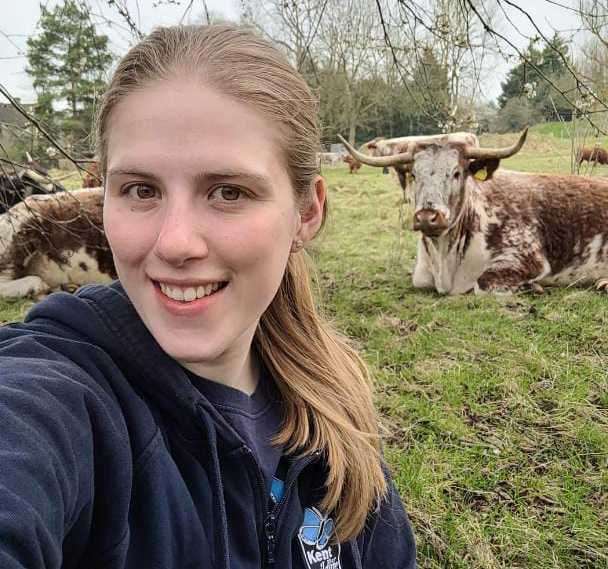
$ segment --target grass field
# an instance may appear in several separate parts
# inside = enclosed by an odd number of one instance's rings
[[[416,236],[408,229],[411,212],[401,204],[400,194],[392,175],[382,175],[381,170],[364,167],[353,176],[343,166],[325,171],[330,190],[330,216],[324,232],[312,249],[327,313],[360,347],[376,378],[378,404],[385,429],[385,451],[417,534],[420,568],[608,568],[608,345],[603,337],[608,325],[608,297],[586,289],[553,289],[540,296],[526,295],[445,297],[412,289],[410,272],[414,261]],[[534,131],[521,154],[502,165],[514,169],[569,173],[569,141]],[[29,303],[0,304],[0,320],[19,319]],[[482,144],[509,143],[514,135],[482,138]],[[608,174],[605,166],[593,174]]]

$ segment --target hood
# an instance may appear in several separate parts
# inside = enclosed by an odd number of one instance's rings
[[[143,323],[120,283],[117,281],[110,285],[88,285],[78,290],[75,294],[55,293],[33,307],[27,315],[25,321],[28,325],[42,327],[46,331],[89,343],[100,348],[109,355],[138,393],[157,407],[160,412],[180,424],[182,433],[189,438],[200,438],[201,429],[200,419],[196,407],[203,406],[216,423],[221,418],[211,404],[193,385],[183,367],[164,352]],[[218,425],[223,439],[232,446],[240,444],[224,427],[224,421],[220,420]]]

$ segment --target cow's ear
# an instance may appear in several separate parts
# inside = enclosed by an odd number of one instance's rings
[[[495,158],[472,160],[469,164],[469,172],[476,180],[484,181],[492,178],[494,173],[500,164],[500,160]]]

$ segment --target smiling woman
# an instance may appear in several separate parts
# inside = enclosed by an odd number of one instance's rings
[[[197,375],[217,379],[252,394],[257,384],[258,369],[250,348],[261,314],[266,310],[278,290],[295,239],[310,240],[321,224],[325,190],[322,178],[313,179],[314,190],[301,212],[282,158],[280,129],[252,106],[247,106],[202,83],[200,79],[175,75],[130,94],[117,104],[108,119],[106,195],[104,210],[104,224],[121,283],[150,332],[168,354]],[[214,288],[213,294],[198,294],[198,290]]]
[[[103,101],[98,118],[98,153],[105,184],[104,225],[120,279],[114,285],[85,287],[75,295],[55,294],[32,309],[25,323],[0,329],[0,455],[7,457],[0,472],[0,524],[2,568],[79,566],[86,560],[111,569],[153,567],[282,568],[400,569],[415,567],[415,547],[407,516],[383,464],[369,376],[363,363],[346,341],[319,316],[313,300],[304,246],[320,229],[325,219],[325,184],[317,169],[319,133],[315,101],[305,82],[272,46],[243,28],[224,26],[159,28],[121,60]]]

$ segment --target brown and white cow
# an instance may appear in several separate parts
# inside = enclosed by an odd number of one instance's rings
[[[345,154],[342,158],[343,161],[348,164],[349,168],[349,172],[350,174],[357,173],[357,172],[361,167],[361,162],[355,159],[351,156],[347,154]]]
[[[414,229],[422,232],[412,281],[416,288],[433,288],[441,294],[458,294],[473,291],[513,291],[529,288],[541,290],[543,285],[595,284],[600,288],[607,288],[608,281],[608,180],[580,176],[539,174],[497,170],[500,160],[512,156],[520,150],[526,138],[527,129],[511,147],[495,149],[474,147],[461,142],[419,143],[400,154],[386,157],[370,157],[349,148],[357,159],[369,165],[410,169],[415,197]]]
[[[31,196],[0,216],[0,297],[19,297],[42,294],[52,289],[71,288],[90,283],[110,282],[116,275],[113,260],[102,226],[103,189],[95,188],[40,196]]]

